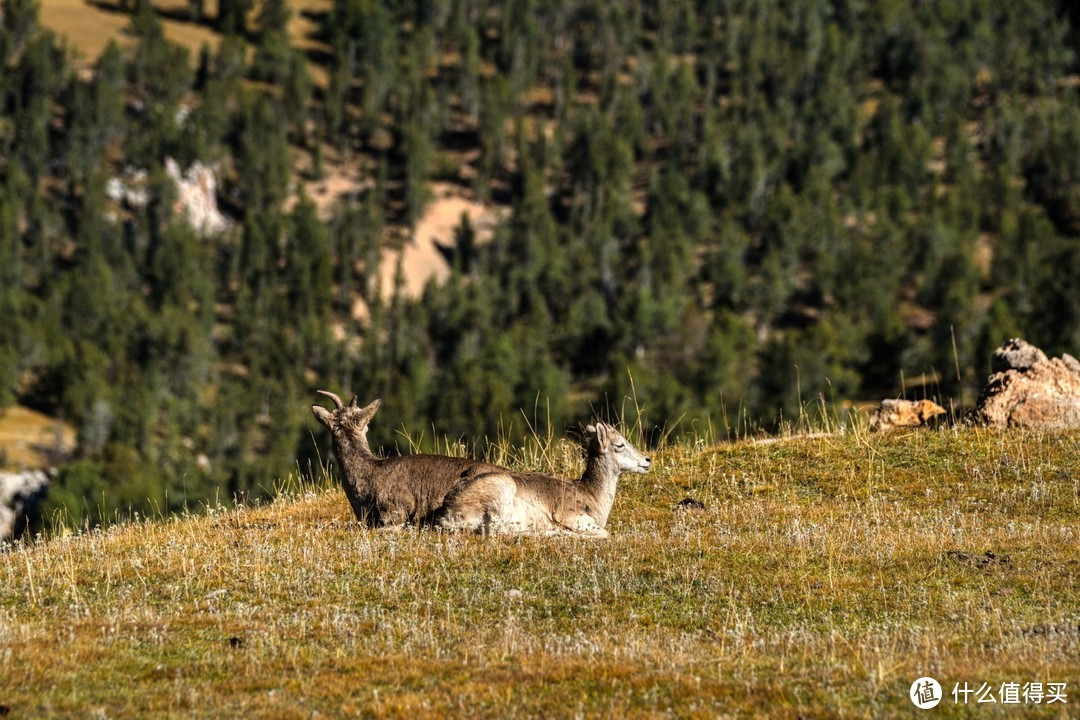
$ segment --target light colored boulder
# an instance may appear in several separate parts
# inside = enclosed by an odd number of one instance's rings
[[[18,526],[25,521],[26,514],[35,503],[39,501],[50,481],[48,474],[40,469],[21,472],[0,472],[0,542],[12,539]]]
[[[1068,353],[1059,358],[1048,358],[1043,351],[1021,339],[1010,339],[995,351],[992,361],[992,373],[981,393],[975,409],[968,418],[970,423],[999,428],[1018,427],[1062,430],[1080,428],[1080,363]]]
[[[190,166],[185,172],[181,172],[178,164],[173,158],[166,158],[165,165],[166,172],[175,182],[178,194],[175,209],[185,214],[194,229],[205,234],[220,234],[229,228],[230,222],[219,210],[217,202],[217,176],[215,168],[197,161]]]
[[[217,202],[218,182],[216,167],[196,161],[186,171],[182,171],[177,161],[167,156],[164,164],[166,173],[174,182],[176,189],[176,198],[173,209],[177,214],[184,216],[195,230],[205,235],[219,234],[230,229],[231,221],[220,210]],[[136,210],[143,210],[150,201],[147,170],[143,169],[127,168],[121,177],[113,177],[106,181],[105,193],[114,203]]]

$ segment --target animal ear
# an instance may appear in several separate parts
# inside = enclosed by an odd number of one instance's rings
[[[602,450],[606,450],[610,443],[610,438],[611,428],[603,422],[596,422],[594,434],[599,445]]]
[[[352,398],[349,406],[352,408],[357,408],[359,407],[358,398],[355,394]]]
[[[597,428],[594,424],[590,424],[585,427],[586,436],[590,438],[597,436]]]
[[[319,405],[312,405],[312,411],[317,420],[319,420],[322,424],[328,428],[332,427],[333,414],[325,408]]]
[[[381,406],[381,399],[376,399],[360,410],[360,416],[364,422],[369,422]]]

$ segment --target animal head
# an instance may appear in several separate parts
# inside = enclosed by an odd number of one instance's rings
[[[650,458],[642,453],[629,443],[624,436],[613,427],[598,421],[595,425],[589,424],[586,429],[586,436],[588,440],[588,455],[613,459],[618,467],[619,472],[627,472],[646,473],[652,464]]]
[[[381,400],[377,399],[364,407],[359,406],[357,396],[353,397],[350,403],[346,406],[338,395],[328,391],[318,390],[317,392],[333,401],[335,408],[332,412],[320,405],[312,405],[312,411],[315,417],[330,430],[335,443],[358,444],[364,449],[368,449],[367,438],[367,431],[369,423],[381,405]]]

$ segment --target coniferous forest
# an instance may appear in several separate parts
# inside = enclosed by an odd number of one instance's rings
[[[100,522],[120,512],[164,512],[272,494],[275,480],[317,462],[330,446],[309,416],[316,387],[384,402],[371,443],[392,452],[404,438],[487,440],[550,424],[556,433],[596,413],[617,412],[633,396],[651,430],[724,435],[776,429],[819,400],[830,408],[907,393],[962,407],[986,378],[991,350],[1007,337],[1022,336],[1054,355],[1080,349],[1080,13],[1066,0],[911,2],[907,0],[508,0],[335,0],[317,14],[317,42],[300,51],[286,30],[293,9],[283,0],[222,0],[214,13],[192,0],[189,22],[212,26],[221,41],[196,53],[168,41],[150,0],[121,3],[130,28],[99,57],[75,59],[63,40],[41,27],[35,0],[2,0],[0,15],[0,407],[27,405],[75,425],[79,446],[50,489],[42,517],[65,507],[73,524]],[[415,297],[381,284],[377,270],[383,252],[407,242],[435,182],[449,183],[506,213],[487,241],[464,221],[447,253],[452,274]],[[218,201],[232,222],[224,232],[198,230],[176,211],[176,186],[164,170],[169,159],[186,169],[197,161],[219,168]],[[356,187],[322,213],[306,190],[335,167],[351,175]],[[131,168],[145,173],[145,203],[117,203],[107,186]]]

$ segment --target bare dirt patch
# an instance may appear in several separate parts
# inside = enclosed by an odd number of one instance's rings
[[[331,220],[341,198],[356,196],[370,189],[374,184],[370,173],[361,160],[325,162],[321,177],[311,180],[302,179],[313,174],[313,162],[309,153],[296,152],[294,156],[294,164],[297,182],[302,183],[305,193],[315,204],[319,217],[325,220]],[[294,195],[286,199],[285,212],[290,211],[298,198]],[[337,155],[326,150],[328,156]]]
[[[982,569],[986,569],[996,566],[1004,566],[1010,564],[1009,556],[999,555],[991,551],[980,554],[957,550],[949,550],[946,554],[948,558],[957,562]]]
[[[456,229],[460,226],[463,216],[467,216],[475,231],[477,242],[485,242],[491,238],[495,227],[505,215],[507,211],[480,202],[470,197],[458,186],[445,183],[433,183],[431,187],[432,198],[417,224],[412,239],[406,242],[401,250],[384,251],[380,267],[380,285],[383,299],[392,297],[399,259],[402,265],[404,280],[403,292],[410,297],[418,297],[430,280],[445,281],[450,275],[450,265],[440,247],[454,247]]]

